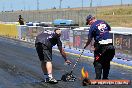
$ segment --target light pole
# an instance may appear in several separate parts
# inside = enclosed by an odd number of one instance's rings
[[[62,0],[60,0],[60,4],[59,8],[61,9]]]
[[[83,8],[83,0],[82,1],[82,10]]]
[[[39,10],[39,0],[37,0],[37,10]]]
[[[122,5],[122,0],[121,1],[121,7]]]
[[[23,6],[24,4],[23,9],[25,12],[25,0],[23,0]]]
[[[3,3],[3,13],[5,10],[5,3]]]
[[[90,2],[90,7],[92,7],[92,0]]]
[[[13,11],[13,8],[12,1],[10,1],[10,10]]]

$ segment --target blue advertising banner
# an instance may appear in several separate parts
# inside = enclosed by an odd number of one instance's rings
[[[64,41],[69,41],[69,35],[70,31],[68,30],[62,30],[61,40],[62,39]]]

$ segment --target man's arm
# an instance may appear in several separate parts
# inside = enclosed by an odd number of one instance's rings
[[[84,45],[84,49],[91,43],[92,39],[90,36],[89,36],[85,46]]]
[[[62,56],[65,60],[66,61],[67,60],[65,51],[64,50],[62,47],[58,47],[59,50]]]
[[[60,52],[66,63],[71,64],[71,63],[67,58],[66,54],[63,48],[62,47],[62,41],[61,43],[60,39],[58,39],[58,44],[57,45]]]
[[[88,39],[85,46],[84,45],[84,49],[91,43],[93,36],[93,27],[90,27],[88,37]]]
[[[66,63],[70,65],[71,63],[71,61],[66,58],[66,54],[63,48],[58,47],[59,50],[64,59]]]
[[[111,31],[111,28],[109,24],[107,24],[109,31]]]

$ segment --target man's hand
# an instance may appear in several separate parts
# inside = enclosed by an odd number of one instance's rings
[[[84,46],[84,48],[82,49],[84,49],[88,46]]]
[[[71,61],[70,60],[66,60],[65,63],[69,65],[71,65]]]
[[[91,46],[90,50],[94,51],[95,49],[95,47],[93,46]]]

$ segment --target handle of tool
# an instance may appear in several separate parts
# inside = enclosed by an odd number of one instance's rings
[[[79,56],[79,57],[76,61],[76,62],[73,67],[70,73],[71,75],[78,62],[81,57],[82,53],[83,55],[84,50],[83,48],[83,50]]]

